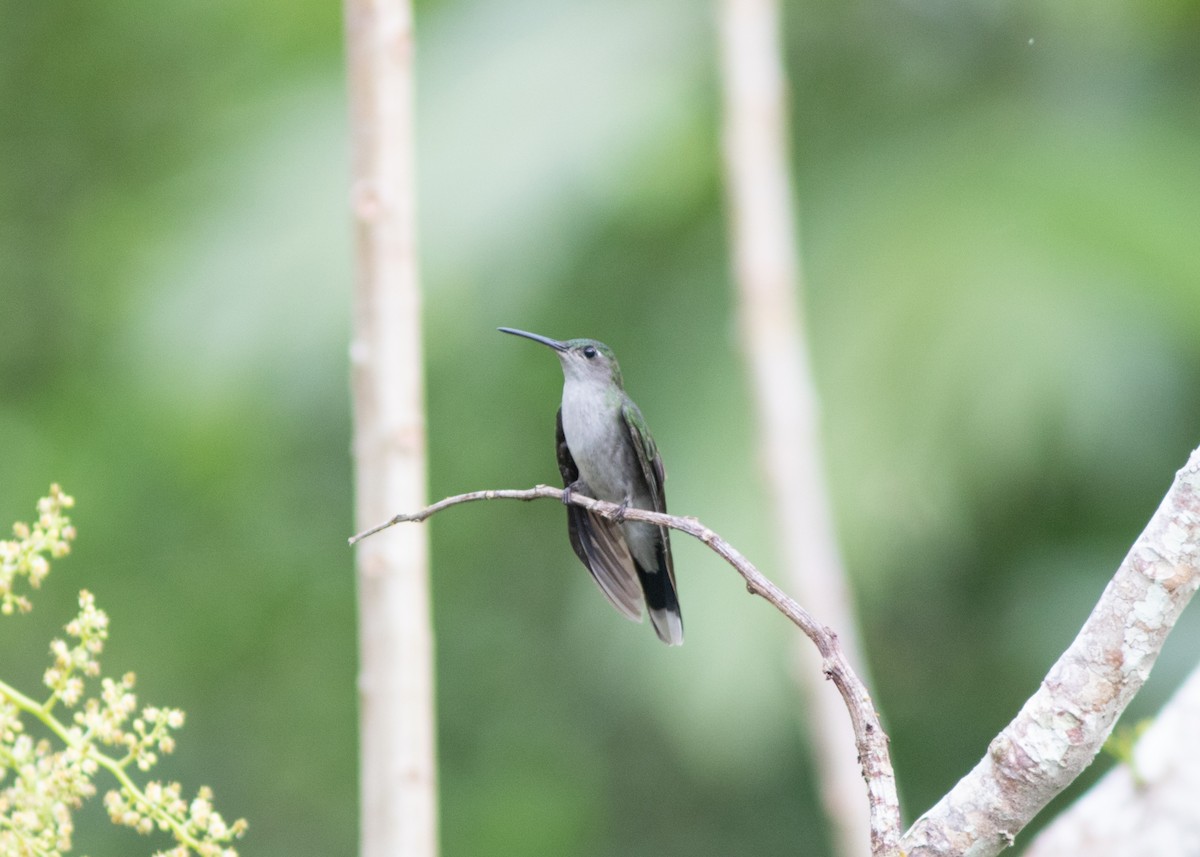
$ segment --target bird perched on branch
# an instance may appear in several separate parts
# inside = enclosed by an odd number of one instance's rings
[[[534,340],[555,350],[565,374],[562,401],[557,417],[557,460],[564,484],[571,546],[611,603],[626,617],[641,622],[643,599],[658,637],[670,646],[683,644],[683,629],[667,528],[643,522],[610,519],[568,502],[571,492],[619,504],[623,509],[634,508],[666,513],[663,464],[640,410],[625,391],[615,354],[605,344],[589,339],[556,340],[522,330],[500,327],[500,331]]]

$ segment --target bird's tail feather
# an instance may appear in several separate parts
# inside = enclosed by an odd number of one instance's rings
[[[660,566],[662,570],[649,571],[634,557],[635,567],[642,587],[652,624],[658,636],[664,643],[674,646],[683,644],[683,626],[678,598],[673,579],[664,566]]]

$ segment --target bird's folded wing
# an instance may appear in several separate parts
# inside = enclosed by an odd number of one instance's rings
[[[577,535],[585,564],[607,598],[623,615],[634,621],[642,621],[642,591],[634,564],[620,526],[609,519],[577,506],[570,506],[568,510],[573,532]]]

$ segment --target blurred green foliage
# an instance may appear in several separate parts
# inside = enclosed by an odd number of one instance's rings
[[[53,480],[76,496],[79,541],[28,615],[0,627],[0,668],[11,681],[35,685],[46,656],[27,641],[49,639],[86,585],[114,619],[107,664],[137,671],[144,692],[190,714],[179,754],[163,763],[164,775],[212,784],[228,809],[251,820],[247,854],[353,854],[356,834],[355,649],[347,367],[350,286],[346,122],[338,6],[308,2],[0,2],[0,521],[17,519]],[[1184,2],[1081,4],[848,0],[786,8],[808,313],[837,518],[862,611],[876,695],[891,732],[907,816],[914,818],[975,762],[1070,638],[1200,434],[1200,156],[1200,11]],[[714,23],[708,3],[437,1],[418,5],[422,241],[426,302],[431,495],[555,480],[551,434],[561,375],[551,358],[493,333],[503,323],[559,336],[596,336],[614,347],[668,464],[671,510],[700,516],[777,578],[736,344],[722,216]],[[675,540],[689,644],[673,652],[608,608],[570,552],[560,508],[491,503],[440,515],[432,527],[444,854],[624,855],[827,853],[786,649],[791,631],[701,547]],[[1200,628],[1187,618],[1133,714],[1150,713],[1193,663]],[[77,837],[89,854],[132,853],[148,844],[95,818]]]

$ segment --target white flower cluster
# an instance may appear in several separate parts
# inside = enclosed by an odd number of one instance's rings
[[[247,822],[242,818],[229,826],[212,805],[212,792],[206,787],[201,787],[190,803],[183,798],[181,786],[177,783],[163,783],[152,781],[146,785],[141,798],[132,799],[122,792],[111,791],[106,794],[104,803],[112,822],[134,828],[145,835],[155,829],[175,831],[177,840],[181,830],[189,840],[199,843],[194,849],[200,857],[236,857],[236,850],[222,845],[246,831]],[[156,853],[155,857],[186,857],[191,852],[187,844],[182,844],[169,851]]]
[[[13,525],[14,540],[0,540],[0,613],[10,615],[17,611],[28,612],[32,606],[27,597],[16,593],[13,588],[19,578],[27,578],[31,587],[37,589],[51,568],[46,554],[53,558],[61,558],[69,553],[71,541],[76,533],[64,513],[74,505],[74,499],[62,492],[58,485],[51,485],[50,495],[37,502],[38,518],[34,526],[21,522]]]
[[[112,821],[147,835],[157,830],[170,833],[177,844],[162,857],[237,857],[229,843],[246,832],[245,819],[228,825],[212,806],[212,792],[204,786],[190,802],[183,798],[180,784],[151,782],[142,787],[131,778],[129,770],[147,771],[176,746],[173,733],[184,725],[183,711],[151,706],[139,710],[131,672],[117,680],[101,676],[99,658],[108,635],[109,619],[86,590],[79,597],[80,612],[64,629],[73,642],[55,639],[49,647],[55,663],[43,675],[51,694],[43,703],[31,699],[0,679],[0,857],[59,857],[72,848],[72,812],[97,791],[93,780],[103,769],[114,777],[119,787],[105,794],[104,803]],[[25,576],[35,589],[50,570],[46,555],[56,558],[67,554],[74,531],[63,513],[74,501],[53,485],[50,496],[39,502],[37,525],[14,525],[17,541],[0,541],[0,613],[28,612],[30,601],[12,590],[15,580]],[[59,749],[50,739],[31,740],[21,719],[26,716],[40,721],[63,743]],[[66,723],[54,712],[60,706],[75,712]],[[88,696],[88,683],[99,678],[99,695]]]

